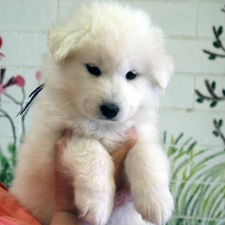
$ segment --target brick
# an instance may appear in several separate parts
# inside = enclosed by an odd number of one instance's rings
[[[161,131],[168,131],[176,137],[181,133],[184,133],[186,137],[194,137],[195,140],[198,141],[198,145],[210,147],[219,147],[224,148],[222,140],[219,138],[214,136],[212,133],[214,129],[213,123],[213,119],[223,119],[225,122],[225,117],[224,112],[193,111],[175,110],[165,110],[161,109],[159,119],[159,127]]]
[[[225,70],[225,67],[224,58],[219,58],[215,60],[210,60],[208,59],[208,55],[203,52],[203,49],[214,51],[213,46],[212,48],[212,43],[210,40],[194,39],[172,39],[168,40],[168,47],[169,51],[172,55],[174,57],[176,68],[176,72],[183,73],[189,73],[202,74],[200,73],[209,74],[223,74]]]
[[[166,35],[177,35],[194,36],[196,32],[197,7],[197,2],[195,1],[181,3],[177,2],[171,2],[137,1],[123,1],[125,2],[139,8],[141,8],[147,12],[151,17],[154,23],[155,23],[162,28]],[[73,11],[77,5],[79,1],[64,0],[59,2],[59,21],[67,18]],[[84,2],[86,1],[81,1]]]
[[[160,106],[162,108],[171,108],[184,109],[188,109],[193,108],[193,99],[194,91],[193,93],[194,85],[194,79],[192,75],[175,75],[171,80],[164,94],[161,99]]]
[[[224,1],[218,2],[211,1],[213,2],[209,3],[211,2],[201,2],[199,5],[198,19],[198,23],[197,32],[198,36],[205,37],[214,37],[212,30],[212,26],[216,26],[217,28],[222,25],[224,25],[225,13],[221,11],[221,7],[222,9],[224,5]]]
[[[24,79],[25,80],[25,84],[24,89],[25,89],[26,97],[39,85],[39,82],[36,80],[35,73],[40,69],[36,68],[7,68],[5,74],[5,76],[3,81],[4,85],[11,77],[16,77],[17,75],[21,75]],[[14,85],[7,88],[7,93],[16,98],[17,101],[21,101],[23,96],[22,94],[21,87],[17,86],[18,85]],[[2,97],[1,95],[1,101],[5,103],[12,103],[12,101],[8,98],[3,95]]]
[[[195,88],[201,93],[206,96],[211,97],[212,97],[206,87],[205,82],[206,79],[210,81],[209,82],[211,85],[214,80],[216,83],[216,87],[214,92],[217,96],[221,97],[225,97],[222,92],[222,90],[225,90],[225,77],[217,76],[207,76],[201,77],[203,76],[198,76],[197,78],[196,76],[196,81]],[[196,99],[199,98],[196,94],[195,97],[195,102],[194,106],[196,110],[202,110],[215,111],[219,111],[224,112],[225,104],[225,99],[222,101],[218,101],[217,105],[214,108],[210,107],[211,102],[212,103],[211,99],[210,101],[205,100],[203,101],[205,102],[201,103],[196,102]]]
[[[58,22],[64,21],[64,20],[68,19],[75,9],[78,4],[82,2],[81,1],[73,0],[59,0],[59,7]],[[89,1],[87,0],[83,0],[82,3],[87,2]]]
[[[3,104],[2,102],[1,107],[1,109],[5,111],[11,118],[13,122],[15,127],[16,127],[16,133],[17,131],[17,130],[20,126],[20,121],[18,117],[16,117],[16,113],[18,112],[19,108],[17,105],[10,103]],[[0,133],[0,137],[3,138],[11,138],[12,140],[11,142],[13,142],[12,128],[10,121],[5,117],[1,117],[0,120],[0,128],[1,126]],[[20,137],[18,134],[17,136],[18,140]],[[2,111],[1,113],[0,111],[0,115],[3,115]]]
[[[57,16],[57,1],[53,0],[31,0],[33,1],[27,0],[0,0],[0,14],[2,19],[0,21],[0,26],[2,31],[26,31],[30,32],[31,31],[35,32],[46,31],[51,24],[56,22]]]
[[[139,1],[134,3],[141,8],[142,8],[148,12],[152,19],[155,24],[162,28],[166,35],[171,35],[176,36],[180,35],[185,36],[195,36],[196,32],[197,9],[197,1],[180,2],[174,1],[165,1],[157,2]]]
[[[2,58],[1,63],[1,67],[14,66],[21,66],[22,64],[22,39],[21,35],[17,34],[7,33],[2,33],[0,34],[3,40],[3,45],[0,51],[2,53],[6,56]]]
[[[44,55],[45,54],[48,52],[47,41],[47,34],[33,34],[29,33],[31,34],[24,34],[22,35],[23,39],[23,64],[26,66],[33,66],[38,67],[36,66],[41,66]]]

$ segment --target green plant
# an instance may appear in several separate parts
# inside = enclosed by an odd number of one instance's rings
[[[16,159],[16,149],[18,142],[18,131],[14,122],[13,118],[10,114],[5,108],[5,105],[3,101],[1,101],[1,97],[5,97],[14,104],[18,106],[18,111],[22,110],[25,102],[26,97],[25,88],[25,79],[20,75],[13,76],[6,81],[5,80],[6,68],[0,68],[0,119],[3,119],[7,120],[12,133],[12,143],[8,143],[7,149],[2,150],[2,146],[0,146],[0,181],[4,183],[5,185],[9,186],[13,178],[13,170],[15,165]],[[27,114],[29,110],[29,108],[17,119],[21,121],[22,133],[21,138],[19,138],[19,141],[22,141],[23,137],[26,133],[25,120]],[[10,88],[13,86],[17,86],[21,91],[22,95],[21,99],[18,99],[17,96],[10,94]],[[37,81],[41,75],[39,71],[36,74]],[[0,35],[0,49],[3,44],[3,41]],[[0,52],[0,61],[5,55]]]
[[[212,81],[211,84],[209,80],[205,80],[205,85],[207,90],[209,94],[207,95],[202,94],[199,90],[196,89],[195,92],[197,96],[196,102],[200,103],[204,103],[202,102],[209,101],[210,103],[210,107],[212,108],[217,106],[219,101],[220,102],[225,101],[225,89],[222,89],[221,93],[220,95],[216,94],[215,90],[216,88],[216,81]],[[215,38],[212,44],[216,51],[211,51],[204,49],[203,52],[210,56],[207,58],[210,60],[214,60],[218,58],[225,58],[225,48],[222,41],[221,37],[223,33],[223,26],[219,26],[218,29],[214,26],[213,25],[213,30],[214,38]],[[215,118],[213,121],[214,128],[213,132],[212,132],[215,137],[220,137],[225,147],[225,135],[223,134],[222,127],[223,120],[221,119],[217,121]],[[225,12],[225,6],[221,10],[224,14]],[[220,50],[224,53],[218,53],[218,50]]]
[[[215,128],[212,132],[214,136],[219,137],[221,138],[225,146],[225,137],[222,131],[223,121],[222,119],[217,120],[215,119],[213,120],[214,128]]]
[[[13,174],[16,161],[15,158],[15,149],[16,149],[14,145],[13,144],[9,144],[7,147],[7,151],[8,155],[4,154],[1,148],[0,149],[0,165],[1,163],[0,172],[1,170],[0,177],[0,181],[1,181],[8,187],[9,187],[13,178]]]
[[[221,49],[224,53],[225,51],[225,46],[224,48],[223,44],[221,40],[221,36],[223,32],[223,27],[221,26],[219,26],[218,30],[214,25],[213,27],[213,31],[215,39],[212,44],[213,44],[213,46],[217,49]],[[209,51],[204,49],[203,52],[209,55],[209,59],[211,60],[215,60],[217,57],[224,58],[225,56],[225,54],[220,54],[216,52]]]
[[[210,105],[211,108],[215,107],[218,103],[218,102],[225,101],[225,89],[222,90],[222,95],[220,96],[215,93],[216,86],[216,82],[214,81],[210,84],[209,80],[205,80],[205,85],[209,94],[208,96],[203,94],[198,90],[195,90],[195,92],[198,96],[199,97],[195,100],[199,103],[203,103],[205,99],[205,101],[209,101],[211,102]]]
[[[174,218],[167,224],[170,225],[185,224],[190,225],[194,224],[209,225],[218,225],[217,219],[223,214],[223,208],[224,197],[221,193],[225,193],[225,185],[216,185],[215,183],[223,182],[225,178],[225,160],[219,163],[215,163],[222,157],[225,157],[225,152],[223,151],[216,152],[197,148],[197,142],[191,138],[184,140],[182,133],[177,138],[171,137],[169,141],[169,146],[167,149],[167,153],[172,165],[171,172],[172,172],[171,177],[172,178],[171,185],[171,191],[175,201],[175,208]],[[167,138],[165,132],[164,137],[164,142],[166,145]]]

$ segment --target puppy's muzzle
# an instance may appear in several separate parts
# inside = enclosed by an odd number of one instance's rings
[[[107,103],[102,105],[101,104],[100,108],[102,115],[108,119],[112,119],[112,118],[116,117],[116,116],[118,113],[120,109],[119,109],[118,105],[117,105],[113,103]]]

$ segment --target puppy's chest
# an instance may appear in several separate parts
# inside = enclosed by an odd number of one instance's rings
[[[90,136],[90,137],[95,139],[99,141],[105,148],[110,154],[113,151],[122,144],[123,140],[124,142],[126,138],[125,134],[120,134],[116,133],[112,132],[114,133],[105,133],[104,135],[100,135],[96,134],[96,133]]]
[[[115,128],[114,129],[104,128],[100,127],[93,129],[90,127],[87,129],[84,128],[86,127],[80,127],[79,130],[77,126],[74,130],[76,131],[75,134],[75,136],[79,136],[88,138],[89,139],[94,139],[101,143],[110,154],[113,150],[114,150],[119,146],[126,140],[126,132],[128,128],[124,127],[122,128],[124,129],[119,129],[119,130]]]
[[[123,141],[125,141],[125,138],[122,138],[121,136],[114,139],[106,138],[104,138],[104,137],[100,139],[98,139],[100,143],[104,146],[109,153],[111,153],[113,151],[122,144]]]

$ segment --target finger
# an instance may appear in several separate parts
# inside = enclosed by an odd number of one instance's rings
[[[73,133],[73,131],[71,129],[67,128],[63,131],[63,136],[66,136],[67,138],[71,138]]]
[[[57,166],[60,164],[59,160],[61,157],[63,153],[64,148],[66,148],[67,138],[68,137],[64,136],[56,143],[55,150],[55,162]]]
[[[67,138],[68,137],[64,136],[57,142],[55,149],[55,168],[54,172],[55,182],[55,192],[56,210],[59,211],[69,211],[75,213],[76,213],[76,210],[74,204],[74,192],[71,175],[70,177],[69,172],[62,164],[61,160],[63,155],[63,152],[66,148]]]
[[[128,152],[133,148],[137,141],[137,135],[134,127],[132,127],[126,132],[127,134],[127,139],[116,149],[111,153],[111,157],[115,160],[124,161],[125,158]]]
[[[132,148],[133,148],[137,141],[137,134],[135,128],[136,127],[132,127],[126,132],[127,134],[127,139],[124,144],[125,144],[125,147],[130,150]]]
[[[63,132],[62,136],[57,142],[55,148],[55,161],[58,166],[59,164],[58,160],[61,158],[61,157],[63,153],[63,150],[66,148],[68,139],[70,139],[72,135],[72,131],[68,129],[65,129]]]

